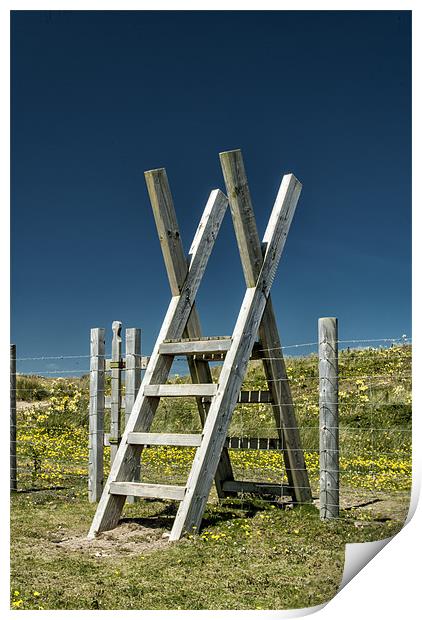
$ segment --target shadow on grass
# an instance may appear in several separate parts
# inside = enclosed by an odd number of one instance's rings
[[[357,504],[344,508],[345,511],[356,509],[358,508],[362,508],[370,505],[375,504],[382,501],[381,499],[377,498],[375,499],[369,500],[365,502]]]
[[[24,494],[36,492],[44,492],[53,491],[66,490],[67,488],[68,487],[60,486],[54,486],[50,487],[35,487],[22,489],[14,490],[13,493],[20,494]]]
[[[230,520],[238,518],[252,518],[260,512],[267,511],[270,506],[286,512],[297,509],[306,510],[313,514],[319,513],[313,504],[296,506],[291,503],[281,502],[277,499],[271,499],[227,498],[215,505],[208,505],[205,511],[201,524],[200,529],[216,526]],[[136,524],[146,528],[171,530],[178,508],[177,502],[167,503],[163,502],[162,507],[157,509],[156,513],[143,516],[124,517],[119,520],[119,524]],[[157,504],[157,499],[143,499],[148,504]]]

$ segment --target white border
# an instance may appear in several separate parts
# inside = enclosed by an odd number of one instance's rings
[[[0,11],[0,65],[2,89],[1,106],[1,159],[2,219],[0,248],[3,281],[1,289],[4,297],[1,307],[3,326],[9,325],[9,313],[7,300],[8,272],[4,267],[9,264],[9,221],[7,207],[10,203],[9,196],[9,96],[9,10],[18,10],[229,10],[413,10],[413,109],[417,112],[414,116],[414,139],[413,158],[415,171],[420,162],[419,151],[420,124],[418,111],[422,109],[420,93],[420,78],[421,68],[418,60],[421,56],[419,5],[415,2],[380,1],[330,2],[306,2],[298,0],[293,4],[284,1],[274,2],[260,2],[216,0],[204,3],[159,1],[152,3],[129,1],[90,1],[74,0],[70,2],[56,0],[53,7],[29,0],[20,2],[3,2]],[[338,619],[380,617],[384,620],[419,617],[420,563],[422,509],[418,506],[412,520],[344,589],[317,614],[322,619]],[[417,233],[421,230],[419,209],[415,209],[413,229],[414,249],[413,309],[414,377],[420,377],[419,329],[420,291],[416,281],[421,261]],[[418,419],[420,410],[420,382],[415,382],[414,397],[414,444],[413,479],[418,495],[422,468],[421,457],[421,424]],[[173,615],[198,614],[206,618],[225,617],[236,615],[259,617],[263,614],[279,617],[291,617],[299,612],[266,612],[262,611],[240,612],[155,612],[141,611],[143,617]],[[2,414],[7,417],[8,405],[9,339],[8,329],[2,331],[1,379],[2,383]],[[9,532],[7,504],[6,498],[2,512],[2,567],[8,564],[8,542]],[[12,613],[9,609],[9,582],[6,570],[0,584],[1,609],[5,611],[5,617]],[[56,615],[93,612],[52,611],[38,612],[26,611],[26,614]],[[419,186],[413,183],[414,205],[421,205]],[[8,471],[8,451],[3,449],[1,457],[3,463],[2,472]],[[8,482],[7,477],[2,481],[6,497],[8,496]],[[140,612],[119,611],[126,614],[135,614]],[[115,614],[112,610],[102,614]]]

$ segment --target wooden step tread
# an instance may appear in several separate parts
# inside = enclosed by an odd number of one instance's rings
[[[286,485],[247,481],[225,481],[223,484],[223,491],[232,492],[256,494],[264,494],[273,495],[278,497],[291,496],[291,488]]]
[[[185,397],[192,396],[196,397],[209,396],[214,396],[217,391],[217,384],[209,383],[210,384],[205,383],[201,384],[173,384],[151,385],[146,385],[144,388],[144,395],[151,397]]]
[[[226,438],[225,444],[226,448],[244,450],[283,450],[284,446],[283,440],[278,438],[247,437],[241,437],[231,436]]]
[[[204,342],[218,340],[227,340],[231,341],[231,336],[200,336],[202,337],[194,338],[189,338],[171,339],[167,339],[163,340],[163,343],[173,343],[196,342]]]
[[[180,446],[196,447],[200,446],[202,439],[202,434],[180,434],[158,433],[145,433],[133,432],[128,434],[127,443],[133,445],[157,445]]]
[[[231,338],[211,338],[209,339],[199,339],[195,340],[191,339],[187,339],[171,342],[163,342],[159,348],[159,353],[166,355],[201,355],[205,353],[209,355],[227,352],[230,348],[231,344]]]
[[[185,494],[185,487],[181,486],[152,484],[131,482],[110,482],[110,493],[113,495],[118,495],[133,496],[147,498],[168,499],[181,501]]]
[[[248,404],[269,404],[273,402],[270,392],[265,390],[242,390],[239,395],[237,403]],[[106,409],[111,407],[111,396],[105,396],[105,407]],[[125,409],[125,396],[123,395],[120,400],[120,404],[121,408]],[[199,384],[202,385],[209,385],[207,384]],[[179,394],[182,395],[187,395],[185,394]],[[199,394],[200,397],[202,394]]]

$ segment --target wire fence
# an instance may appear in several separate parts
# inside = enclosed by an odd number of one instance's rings
[[[339,411],[339,461],[341,518],[348,519],[355,508],[368,503],[402,503],[407,500],[411,485],[411,338],[396,338],[339,340],[338,370],[339,392],[338,403]],[[16,384],[17,406],[16,441],[18,490],[65,487],[85,494],[88,484],[89,446],[94,434],[89,432],[89,364],[84,363],[90,355],[53,355],[17,356]],[[280,503],[288,486],[288,474],[283,456],[285,427],[276,424],[280,412],[274,404],[264,403],[252,404],[240,403],[234,411],[229,436],[238,440],[238,448],[228,440],[227,444],[236,480],[253,481],[280,486]],[[310,342],[282,346],[309,478],[316,505],[320,486],[320,450],[318,342]],[[142,454],[142,481],[169,484],[185,484],[195,452],[193,448],[157,446],[146,448]],[[193,433],[202,431],[195,399],[162,399],[151,431]],[[266,390],[268,385],[258,362],[251,362],[243,390]],[[184,382],[189,373],[186,358],[176,357],[170,381]],[[259,449],[251,446],[250,439],[273,441],[274,449]],[[263,360],[278,359],[278,348],[260,349]],[[72,360],[72,368],[47,368],[47,363]],[[109,471],[110,448],[105,446],[105,475]],[[211,364],[214,380],[218,379],[219,365]],[[110,381],[105,381],[105,394],[111,395]],[[109,414],[106,410],[105,426],[110,424]],[[262,496],[263,501],[274,501],[274,498]],[[246,492],[241,498],[245,501],[249,498]],[[273,381],[287,381],[282,376]],[[122,385],[121,396],[126,393]],[[75,365],[75,360],[85,361]]]

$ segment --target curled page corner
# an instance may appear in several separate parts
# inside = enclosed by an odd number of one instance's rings
[[[345,557],[342,582],[339,587],[339,591],[347,585],[356,575],[360,571],[396,536],[401,533],[399,532],[391,537],[377,541],[361,543],[347,543],[345,549]],[[420,491],[420,481],[418,477],[413,474],[412,481],[412,486],[411,497],[407,516],[403,526],[404,527],[410,522],[415,512],[418,503]]]
[[[372,542],[356,543],[347,543],[345,550],[345,557],[343,573],[343,577],[340,585],[339,590],[343,588],[386,546],[394,537],[394,536],[388,538]]]

